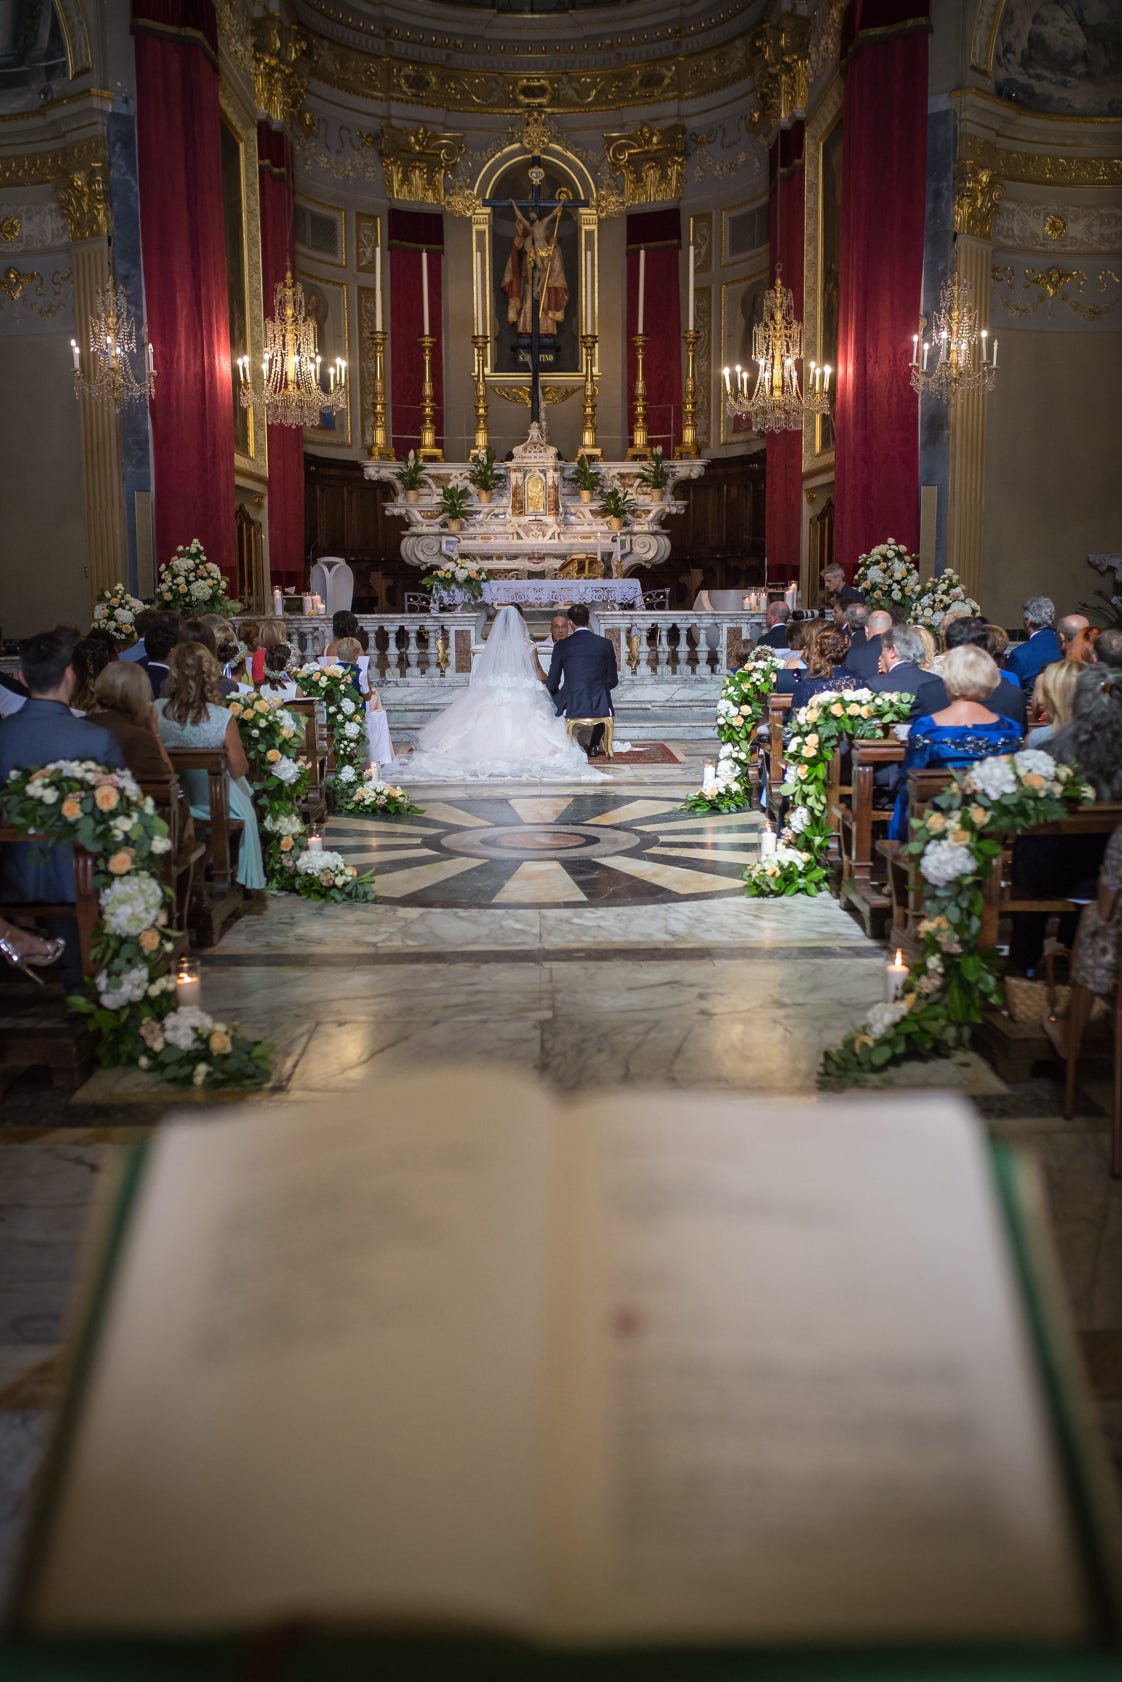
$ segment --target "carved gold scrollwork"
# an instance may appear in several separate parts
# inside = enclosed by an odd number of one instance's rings
[[[76,242],[107,236],[109,229],[108,164],[95,162],[82,169],[74,171],[54,184],[55,195],[66,222],[71,241]]]
[[[1098,156],[1038,153],[1004,148],[982,136],[968,133],[962,137],[963,159],[989,169],[1004,180],[1042,185],[1105,186],[1122,184],[1122,156]]]
[[[992,237],[993,223],[1005,193],[1004,183],[993,169],[972,161],[965,161],[957,166],[955,174],[954,222],[956,232],[988,241]]]
[[[551,127],[543,112],[535,111],[527,115],[520,138],[521,146],[531,154],[541,153],[549,146],[553,138]]]
[[[1089,303],[1071,293],[1082,294],[1086,291],[1088,276],[1085,269],[1064,270],[1055,264],[1040,270],[1026,265],[1023,270],[1022,291],[1037,294],[1026,302],[1019,302],[998,291],[997,300],[1009,316],[1017,320],[1035,314],[1046,302],[1048,316],[1054,316],[1057,301],[1064,305],[1083,320],[1093,322],[1110,313],[1122,302],[1122,290],[1101,305]],[[1122,272],[1104,268],[1097,275],[1097,291],[1104,296],[1113,286],[1122,286]],[[1000,287],[1005,287],[1012,293],[1015,283],[1015,271],[1011,264],[992,267],[991,278]]]
[[[1044,217],[1043,225],[1046,236],[1053,241],[1060,241],[1067,232],[1067,222],[1065,217],[1057,213],[1050,213]]]
[[[447,188],[444,199],[444,208],[452,214],[470,217],[480,212],[483,208],[481,199],[469,185],[461,182]]]
[[[623,177],[625,202],[629,204],[647,204],[677,199],[681,196],[687,155],[686,125],[677,123],[658,128],[643,122],[634,131],[605,134],[604,139],[605,152],[611,166]]]
[[[442,205],[445,197],[445,175],[455,169],[465,150],[463,134],[433,131],[423,125],[410,131],[387,124],[382,128],[380,152],[388,198],[393,199]]]
[[[0,239],[10,242],[19,238],[22,230],[21,218],[11,215],[0,219]]]
[[[564,386],[546,384],[541,387],[542,398],[545,404],[550,406],[567,401],[583,390],[582,386],[575,384]],[[505,401],[530,406],[531,394],[528,384],[516,386],[495,386],[491,388],[494,395]]]
[[[13,265],[0,272],[0,310],[6,307],[6,298],[46,320],[57,316],[67,304],[70,296],[68,284],[72,278],[72,269],[56,270],[51,274],[48,292],[48,283],[39,271],[22,271]]]
[[[749,37],[749,52],[754,73],[757,93],[765,119],[772,124],[790,119],[796,112],[805,110],[808,93],[808,52],[811,34],[811,21],[804,16],[781,16],[757,28]]]
[[[12,301],[19,301],[25,289],[34,281],[39,281],[42,287],[42,275],[35,271],[22,272],[14,266],[10,266],[0,274],[0,288]]]
[[[298,26],[282,22],[279,18],[267,16],[256,19],[254,26],[254,75],[256,104],[275,123],[289,125],[295,122],[302,108],[312,61],[312,41],[310,36]]]

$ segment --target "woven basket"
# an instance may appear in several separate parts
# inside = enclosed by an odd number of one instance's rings
[[[1024,1025],[1039,1024],[1044,1017],[1051,1016],[1064,1019],[1069,1013],[1071,987],[1064,983],[1051,988],[1044,980],[1007,976],[1004,980],[1006,1012],[1016,1023]],[[1093,1002],[1090,1020],[1098,1020],[1107,1014],[1107,1003],[1097,996]]]

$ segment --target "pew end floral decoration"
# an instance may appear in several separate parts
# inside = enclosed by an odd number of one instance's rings
[[[143,610],[144,604],[137,598],[131,595],[123,584],[119,583],[100,591],[93,613],[94,628],[106,630],[116,643],[129,646],[136,641],[135,621],[137,614]]]
[[[924,918],[919,927],[923,950],[910,971],[900,1001],[875,1005],[860,1027],[824,1053],[819,1078],[822,1085],[849,1085],[904,1059],[927,1059],[968,1044],[987,1006],[1001,1005],[1001,963],[997,951],[980,946],[987,883],[1000,863],[1004,836],[1061,818],[1072,806],[1092,802],[1095,792],[1071,768],[1038,751],[1024,750],[1012,755],[990,757],[954,774],[952,782],[912,825],[911,835],[901,852],[917,861],[924,883]]]
[[[94,974],[70,1003],[89,1020],[102,1066],[136,1066],[178,1085],[244,1087],[261,1083],[269,1071],[273,1048],[192,1008],[176,1008],[176,978],[169,970],[175,937],[168,924],[173,895],[163,877],[164,859],[172,845],[166,824],[130,775],[85,761],[58,761],[33,772],[13,771],[0,793],[0,821],[55,846],[76,846],[90,855],[100,917],[93,943]]]
[[[353,792],[363,779],[367,750],[364,701],[353,680],[352,673],[340,665],[321,665],[313,663],[300,668],[293,674],[300,691],[323,705],[332,742],[335,764],[335,799],[339,811],[349,810]]]
[[[890,538],[860,557],[854,580],[855,587],[862,592],[869,610],[888,610],[896,620],[910,620],[913,607],[920,595],[920,579],[915,557],[894,539]]]
[[[214,613],[228,616],[241,610],[242,604],[226,596],[226,577],[216,564],[207,560],[201,541],[195,538],[187,545],[178,547],[171,561],[161,566],[156,593],[156,606],[173,609],[186,617]]]
[[[785,779],[778,792],[790,801],[775,853],[750,864],[744,875],[747,897],[817,895],[827,886],[826,856],[832,836],[828,815],[830,767],[835,753],[846,739],[882,737],[886,728],[909,717],[913,699],[910,695],[857,690],[821,692],[791,718],[787,729]]]
[[[376,897],[373,872],[360,873],[338,852],[325,850],[306,850],[296,858],[294,869],[294,890],[305,898],[334,903],[372,902]]]
[[[720,746],[713,778],[683,802],[681,810],[699,813],[714,812],[731,813],[742,809],[751,802],[750,775],[758,726],[766,711],[781,663],[768,648],[753,653],[745,667],[727,676],[717,706],[716,732]]]

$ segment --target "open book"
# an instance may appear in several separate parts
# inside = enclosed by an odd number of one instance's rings
[[[1102,1611],[1102,1538],[1089,1540],[1087,1491],[1055,1422],[988,1151],[965,1105],[933,1097],[771,1103],[676,1091],[563,1104],[525,1080],[465,1071],[384,1082],[362,1097],[212,1112],[159,1130],[119,1204],[117,1259],[102,1269],[17,1608],[26,1628],[201,1631],[293,1618],[464,1626],[569,1642],[1080,1639]]]

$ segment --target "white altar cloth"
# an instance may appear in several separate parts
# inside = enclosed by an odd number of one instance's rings
[[[643,604],[640,579],[633,577],[617,579],[574,579],[492,580],[482,586],[483,601],[493,606],[511,605],[564,606],[580,602],[614,603],[621,607],[641,608]],[[434,598],[430,609],[433,613],[470,604],[470,598],[461,590],[449,590]]]

